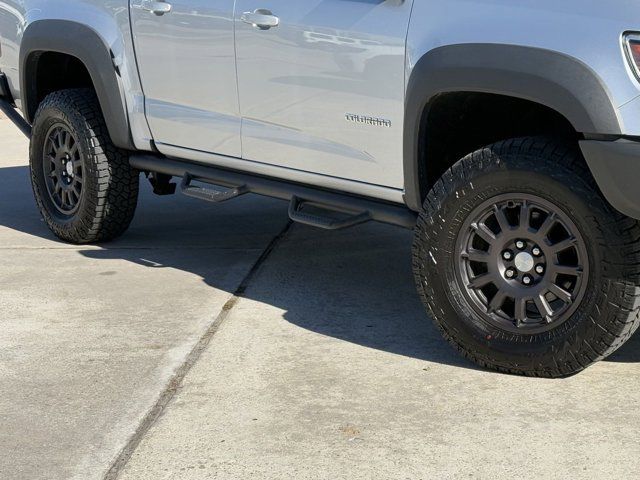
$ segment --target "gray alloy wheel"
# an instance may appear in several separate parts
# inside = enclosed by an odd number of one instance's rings
[[[83,161],[77,140],[67,127],[63,124],[54,124],[46,134],[46,141],[43,151],[43,165],[46,189],[50,200],[61,215],[72,216],[79,208],[83,192]]]
[[[469,215],[461,230],[457,245],[460,281],[466,286],[464,292],[478,314],[487,321],[503,329],[517,333],[538,333],[553,329],[573,314],[585,294],[589,265],[588,256],[582,235],[567,214],[549,201],[535,195],[515,193],[497,196],[486,200]]]

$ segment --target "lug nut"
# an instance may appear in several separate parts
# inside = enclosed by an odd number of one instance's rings
[[[536,274],[537,273],[541,275],[543,274],[545,270],[543,265],[540,264],[535,267]]]
[[[506,270],[505,275],[507,279],[512,279],[515,277],[516,273],[514,269],[510,268]]]
[[[539,257],[541,254],[542,253],[539,247],[534,247],[532,250],[532,254],[537,257]]]
[[[511,251],[507,250],[503,252],[503,259],[508,261],[512,259],[513,257],[513,255]]]
[[[530,285],[532,283],[532,279],[529,275],[525,275],[522,280],[523,284],[528,285]]]
[[[516,241],[516,247],[521,250],[525,248],[526,245],[524,241],[521,240],[517,240],[519,241]]]

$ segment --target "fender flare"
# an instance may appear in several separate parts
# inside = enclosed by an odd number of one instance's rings
[[[429,103],[437,96],[444,93],[465,92],[492,93],[528,100],[549,107],[565,117],[579,133],[622,135],[621,126],[609,93],[595,72],[577,59],[558,52],[525,46],[490,44],[459,44],[436,48],[425,54],[415,65],[408,80],[405,104],[404,156],[405,202],[412,210],[419,210],[427,192],[422,191],[426,183],[421,176],[420,160],[421,124],[424,113],[428,114]]]
[[[36,86],[34,79],[38,59],[42,53],[53,52],[71,55],[81,61],[88,71],[93,83],[109,133],[114,144],[118,147],[131,150],[135,149],[131,137],[125,97],[116,67],[113,62],[113,54],[110,48],[94,30],[87,26],[76,22],[64,20],[39,20],[30,24],[24,32],[20,48],[20,79],[23,108],[27,121],[31,124],[37,107]]]

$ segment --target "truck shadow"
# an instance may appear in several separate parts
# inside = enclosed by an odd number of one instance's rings
[[[350,230],[335,232],[327,232],[295,225],[282,240],[242,296],[280,309],[284,319],[304,329],[363,346],[399,355],[465,368],[476,368],[473,364],[462,358],[445,342],[427,317],[415,291],[410,264],[411,232],[386,225],[368,224]],[[197,275],[211,287],[233,292],[237,286],[211,265],[232,254],[247,270],[258,253],[287,224],[286,203],[247,196],[218,207],[181,197],[160,198],[152,195],[144,182],[138,212],[128,234],[114,242],[96,247],[79,248],[81,254],[92,259],[123,259],[151,268],[175,268]],[[22,232],[60,246],[40,219],[33,200],[26,167],[0,168],[0,239],[2,227]],[[636,335],[619,351],[607,360],[618,362],[640,362],[640,336]],[[105,277],[105,281],[117,281],[117,277]]]

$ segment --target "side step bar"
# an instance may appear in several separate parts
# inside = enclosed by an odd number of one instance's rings
[[[325,217],[308,213],[303,211],[304,206],[307,202],[293,195],[290,202],[289,213],[290,219],[298,223],[317,227],[329,230],[334,230],[347,228],[367,222],[373,219],[369,210],[363,212],[358,214],[354,213],[343,219],[338,219],[330,217]]]
[[[31,127],[28,123],[8,101],[4,98],[0,97],[0,109],[16,126],[27,138],[31,138]],[[2,78],[0,76],[0,81]]]
[[[372,220],[412,229],[416,222],[417,214],[404,206],[316,188],[304,185],[217,167],[196,164],[150,155],[131,155],[130,164],[135,168],[142,171],[159,173],[182,178],[181,191],[191,197],[218,203],[232,199],[249,192],[261,195],[277,198],[291,202],[289,210],[290,218],[294,221],[326,229],[336,229],[349,227]],[[336,218],[329,215],[313,214],[304,211],[304,206],[311,206],[317,209],[346,214],[346,218]],[[222,191],[192,186],[193,179],[229,189]]]
[[[189,173],[185,173],[182,180],[180,189],[183,194],[190,197],[214,203],[222,203],[250,192],[249,191],[245,184],[238,187],[231,188],[226,191],[219,191],[190,185],[194,177]]]

